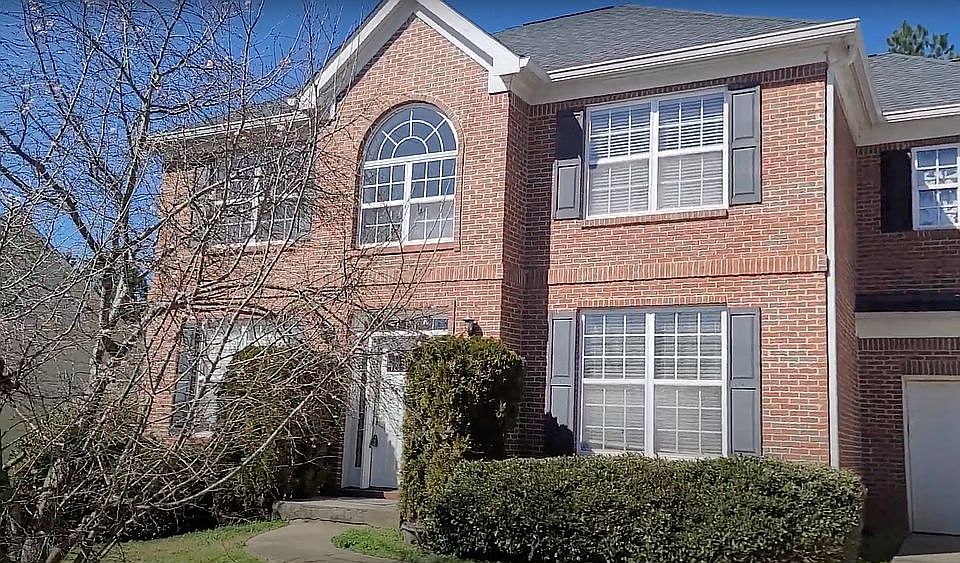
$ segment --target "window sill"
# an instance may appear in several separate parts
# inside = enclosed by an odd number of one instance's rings
[[[622,225],[653,224],[724,218],[728,217],[728,208],[675,212],[628,216],[601,218],[584,219],[581,224],[581,228],[593,228]]]
[[[247,254],[262,253],[274,250],[288,250],[307,240],[308,236],[299,238],[273,241],[261,241],[218,244],[211,244],[207,249],[208,252],[220,254]]]
[[[459,246],[457,241],[445,241],[443,242],[409,243],[401,245],[365,245],[356,247],[355,250],[362,252],[367,252],[371,251],[381,255],[391,255],[409,253],[413,253],[437,251],[459,251]]]
[[[912,231],[918,235],[923,236],[944,236],[955,237],[960,236],[960,227],[942,226],[938,226],[934,227],[914,227]]]

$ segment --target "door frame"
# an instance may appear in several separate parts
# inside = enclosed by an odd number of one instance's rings
[[[945,375],[903,375],[901,379],[903,427],[904,460],[908,526],[910,532],[914,532],[914,505],[913,501],[910,450],[909,411],[907,387],[909,383],[938,382],[954,383],[960,385],[960,377]]]
[[[350,413],[359,414],[359,395],[363,393],[366,406],[362,420],[357,416],[351,416],[352,423],[345,424],[341,460],[341,486],[369,489],[372,470],[372,449],[368,443],[373,431],[374,413],[371,397],[370,356],[364,360],[362,368],[368,376],[351,386],[351,396],[348,407]],[[372,332],[364,338],[364,349],[370,352],[373,339],[379,337],[430,337],[450,334],[448,330],[387,330]],[[386,355],[381,355],[379,373],[382,377],[385,366]],[[364,444],[357,443],[357,434],[362,424]],[[358,454],[361,458],[359,473],[355,466],[355,458]],[[352,464],[350,472],[346,470],[348,463]],[[348,459],[349,454],[353,454],[352,459]]]

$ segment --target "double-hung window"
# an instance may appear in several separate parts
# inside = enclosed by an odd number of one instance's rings
[[[958,190],[960,183],[958,172],[960,168],[960,145],[943,145],[941,146],[914,148],[913,153],[913,176],[914,228],[919,229],[950,229],[960,227],[960,217],[958,217]]]
[[[581,316],[581,382],[579,428],[579,447],[581,451],[607,453],[630,452],[679,457],[719,456],[727,454],[726,423],[726,314],[718,309],[685,309],[648,312],[637,310],[584,312]]]
[[[213,164],[203,171],[207,182],[214,184],[206,200],[212,204],[203,211],[201,228],[212,233],[212,243],[222,245],[279,242],[295,239],[309,230],[310,176],[302,156],[294,151],[265,151],[257,154],[252,153],[237,155],[225,162]]]
[[[369,137],[361,175],[358,237],[361,245],[440,242],[453,240],[457,143],[453,128],[448,119],[435,107],[424,104],[411,104],[394,111]]]
[[[728,95],[724,92],[624,103],[588,108],[586,217],[622,216],[648,213],[716,208],[727,205],[727,135]]]

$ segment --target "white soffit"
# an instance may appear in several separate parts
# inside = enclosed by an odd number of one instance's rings
[[[858,338],[924,338],[947,337],[960,337],[960,311],[926,311],[924,312],[872,312],[856,313],[856,330]]]

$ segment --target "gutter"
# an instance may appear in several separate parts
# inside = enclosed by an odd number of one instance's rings
[[[840,467],[838,358],[836,262],[835,153],[835,77],[832,63],[828,65],[825,89],[825,110],[826,134],[825,151],[826,234],[827,274],[826,280],[827,324],[828,415],[829,453],[830,465],[835,468]],[[838,64],[850,64],[848,60]]]
[[[160,144],[181,140],[196,140],[230,132],[237,133],[257,128],[285,125],[304,120],[310,117],[309,113],[297,110],[267,116],[245,119],[239,117],[230,121],[224,121],[212,124],[159,133],[150,136],[150,142]]]
[[[960,116],[960,104],[945,104],[947,105],[932,106],[914,109],[892,111],[883,113],[883,117],[887,122],[892,123],[921,119],[945,117],[955,117]]]

